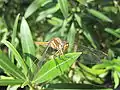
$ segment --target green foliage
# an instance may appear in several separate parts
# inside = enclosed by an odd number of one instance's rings
[[[7,56],[4,55],[2,51],[0,51],[0,64],[1,62],[0,67],[6,71],[6,72],[19,79],[25,80],[25,77],[22,72],[20,72],[18,68],[11,62],[10,61]]]
[[[29,26],[28,25],[25,19],[23,17],[22,20],[20,30],[21,38],[22,50],[25,55],[26,61],[29,68],[33,70],[30,71],[34,72],[35,71],[34,68],[35,70],[35,65],[33,68],[33,61],[31,59],[32,56],[35,56],[35,49],[32,37]]]
[[[119,28],[120,22],[120,0],[104,0],[106,1],[98,0],[2,0],[0,3],[0,10],[1,14],[0,19],[0,63],[1,70],[0,68],[0,85],[8,86],[8,89],[22,87],[29,85],[30,89],[39,89],[44,88],[61,89],[60,87],[68,89],[95,89],[99,90],[100,88],[104,89],[109,86],[115,89],[119,86],[120,74],[119,76],[120,70],[120,26]],[[34,41],[48,41],[55,37],[58,37],[62,39],[68,41],[69,45],[68,51],[64,52],[67,54],[52,58],[51,58],[54,52],[48,50],[46,55],[41,54],[43,51],[43,47],[39,47],[34,45]],[[42,58],[41,62],[45,62],[40,64],[43,65],[39,67],[37,66],[40,58]],[[67,85],[61,83],[71,83]],[[68,86],[73,86],[73,88],[68,88]],[[83,45],[87,46],[87,48],[81,46]],[[80,87],[76,86],[77,84],[82,86]],[[76,64],[74,65],[75,60],[77,60]],[[9,49],[7,51],[6,45]],[[3,73],[7,74],[5,77]],[[72,53],[66,53],[70,51]],[[78,83],[74,85],[73,83]],[[48,82],[50,83],[48,86]],[[99,85],[96,87],[95,85]]]
[[[94,48],[98,48],[99,49],[101,48],[101,44],[100,40],[96,40],[101,37],[104,33],[104,29],[106,28],[106,25],[112,24],[114,25],[112,18],[109,13],[110,12],[111,12],[109,8],[107,6],[103,6],[104,9],[100,8],[102,7],[102,3],[101,1],[87,0],[78,0],[74,1],[70,0],[71,1],[64,0],[66,1],[60,0],[56,1],[50,1],[52,0],[47,1],[39,2],[39,0],[35,0],[28,8],[26,12],[25,11],[25,16],[27,16],[27,18],[33,13],[40,7],[41,7],[39,15],[36,20],[37,22],[39,21],[43,23],[45,20],[53,26],[48,32],[49,33],[45,36],[45,40],[48,40],[52,38],[53,37],[61,37],[67,39],[70,44],[69,51],[72,50],[72,47],[76,40],[77,39],[79,39],[83,42],[79,43],[81,44],[87,40],[88,42],[86,43],[90,45]],[[72,35],[70,34],[71,32],[71,25],[72,27],[74,22],[74,34],[72,31]],[[113,2],[113,6],[115,7],[119,7],[116,0],[116,2]],[[105,5],[111,5],[109,4],[113,1],[106,1]],[[104,41],[106,49],[110,47],[106,45],[106,41]],[[101,6],[96,9],[95,6],[97,4]],[[118,15],[119,15],[118,9],[117,9],[115,14]],[[31,14],[27,13],[31,11],[32,12]],[[71,35],[73,37],[70,40]],[[78,37],[82,37],[84,39],[82,39]],[[32,6],[34,9],[34,10],[31,8]],[[118,43],[120,41],[117,41],[117,45]],[[75,38],[76,36],[76,39],[73,38]],[[35,5],[35,9],[34,7]],[[36,2],[38,3],[35,3]],[[101,33],[103,34],[100,34]],[[102,40],[102,37],[101,38]]]
[[[66,0],[58,0],[58,3],[62,13],[64,14],[62,15],[66,18],[65,19],[68,17],[68,1]]]
[[[119,75],[120,69],[120,60],[118,57],[117,59],[109,60],[103,60],[103,63],[101,64],[96,65],[91,68],[96,69],[98,69],[96,70],[102,69],[106,70],[108,73],[110,69],[111,72],[114,80],[114,88],[117,88],[119,84],[119,79],[120,79]]]
[[[112,20],[111,20],[106,16],[100,12],[97,11],[93,9],[88,9],[88,12],[100,19],[107,22],[112,22]]]
[[[5,77],[7,76],[3,76],[6,78],[2,78],[1,77],[0,82],[4,82],[0,84],[1,86],[3,85],[7,86],[8,85],[15,85],[19,84],[22,88],[23,87],[27,85],[32,89],[36,87],[33,85],[36,85],[44,82],[49,81],[60,75],[64,74],[64,72],[69,70],[69,68],[81,54],[81,52],[71,53],[66,54],[51,60],[42,65],[41,68],[38,69],[37,64],[36,65],[33,61],[34,59],[29,57],[29,54],[30,55],[34,57],[35,57],[35,50],[33,42],[31,33],[28,25],[25,19],[23,17],[22,20],[20,30],[21,30],[20,32],[22,36],[21,39],[21,45],[23,49],[22,48],[23,53],[27,53],[28,55],[28,56],[24,56],[24,59],[22,58],[20,54],[11,43],[5,40],[2,40],[2,43],[6,45],[10,50],[11,52],[14,56],[17,64],[16,64],[10,59],[1,51],[0,52],[0,66],[5,72],[8,76],[8,77],[12,77],[10,78]],[[30,63],[28,64],[27,60],[29,60]],[[15,34],[14,38],[17,36]],[[17,18],[16,20],[18,20],[18,15]],[[12,33],[14,34],[16,33]]]
[[[46,63],[44,65],[36,74],[33,79],[33,83],[42,83],[42,82],[50,80],[55,77],[64,73],[64,70],[65,72],[68,68],[69,67],[73,64],[71,63],[74,63],[76,59],[80,56],[81,53],[69,53],[63,56],[61,56],[49,61]],[[49,67],[49,71],[48,69]]]

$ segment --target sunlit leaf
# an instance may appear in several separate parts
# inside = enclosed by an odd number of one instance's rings
[[[114,71],[113,74],[114,81],[115,85],[114,84],[114,89],[118,87],[119,83],[119,79],[118,72]]]
[[[108,49],[108,57],[111,61],[112,57],[113,59],[115,55],[112,49]]]
[[[80,67],[85,71],[93,75],[98,75],[106,72],[106,70],[104,69],[96,69],[90,68],[81,63],[79,63]]]
[[[109,28],[105,28],[105,31],[117,37],[118,38],[120,38],[120,34],[119,33],[115,33],[117,32],[113,29]]]
[[[114,6],[107,6],[103,7],[103,10],[106,12],[112,12],[116,14],[117,14],[118,10],[118,8]]]
[[[7,41],[3,40],[2,43],[4,43],[12,52],[15,56],[15,60],[16,59],[18,64],[22,67],[25,75],[26,75],[28,70],[27,71],[27,67],[24,61],[20,55],[11,43]]]
[[[32,37],[31,32],[26,20],[23,18],[22,19],[20,30],[21,38],[22,50],[25,55],[27,64],[29,68],[30,68],[32,72],[34,72],[35,66],[35,64],[33,62],[32,57],[35,57],[35,49]]]
[[[69,47],[68,51],[70,52],[73,48],[74,43],[75,39],[76,30],[73,22],[72,24],[69,31],[67,38],[67,40],[69,43]]]
[[[58,3],[60,7],[61,11],[62,12],[64,17],[67,18],[68,16],[68,0],[58,0]]]
[[[49,23],[52,25],[57,26],[61,26],[63,22],[63,20],[59,18],[55,17],[52,17],[52,18],[48,20],[48,24]],[[52,31],[53,31],[53,30],[52,29]]]
[[[39,13],[39,15],[36,20],[37,22],[40,21],[49,15],[50,15],[58,11],[59,9],[58,3],[57,5],[49,9],[43,11]]]
[[[94,16],[104,21],[108,22],[112,22],[112,20],[107,17],[107,16],[100,12],[96,10],[92,9],[88,9],[88,12],[92,14]]]
[[[77,21],[80,27],[82,27],[82,24],[81,17],[76,14],[75,15],[76,21]]]
[[[52,1],[53,0],[35,0],[31,3],[33,4],[30,4],[30,5],[27,9],[24,16],[26,17],[24,18],[27,18],[31,15],[38,9],[42,6]]]
[[[85,5],[87,4],[87,0],[77,0],[80,4]]]
[[[14,85],[9,85],[7,88],[7,90],[19,90],[17,89],[21,86],[20,85],[16,85],[12,86]]]
[[[18,14],[14,23],[13,32],[12,37],[12,41],[10,42],[14,45],[15,45],[15,41],[17,30],[18,22],[20,14]]]
[[[13,85],[20,85],[25,81],[18,79],[0,79],[0,86],[4,86]]]
[[[95,69],[103,69],[110,66],[112,67],[112,66],[111,62],[106,60],[107,61],[102,62],[104,63],[94,65],[92,68]]]
[[[15,46],[14,47],[17,47],[14,45],[16,45],[15,39],[16,39],[17,30],[18,22],[20,14],[18,14],[15,20],[13,30],[12,37],[11,44]],[[11,56],[12,62],[14,62],[14,55],[9,51]]]
[[[117,28],[115,31],[115,32],[120,34],[120,28]]]
[[[36,83],[40,83],[51,80],[51,79],[55,78],[55,77],[60,75],[64,73],[64,71],[68,70],[69,68],[81,54],[81,52],[78,52],[74,53],[69,53],[56,58],[45,63],[42,68],[38,71],[34,77],[33,81],[31,82]]]
[[[16,78],[20,79],[25,80],[25,77],[23,73],[21,72],[23,71],[19,71],[21,70],[17,68],[8,58],[0,49],[0,67],[8,73],[15,78]]]

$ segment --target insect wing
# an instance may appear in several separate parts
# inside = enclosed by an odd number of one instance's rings
[[[80,62],[85,64],[88,65],[99,63],[103,62],[102,61],[101,59],[108,57],[106,56],[108,55],[103,52],[102,51],[91,48],[87,47],[82,45],[80,49],[79,50],[81,53],[82,51],[82,54],[79,59],[80,59]]]
[[[46,58],[45,58],[48,50],[50,46],[50,43],[48,43],[44,51],[43,51],[41,59],[39,60],[37,64],[39,69],[40,68],[41,68],[42,65],[46,62]]]

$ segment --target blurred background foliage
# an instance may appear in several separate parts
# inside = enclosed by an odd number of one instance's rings
[[[103,1],[99,0],[68,0],[70,1],[64,0],[46,0],[34,0],[36,1],[30,0],[19,0],[21,1],[15,0],[2,0],[0,1],[1,21],[1,32],[1,39],[7,35],[9,40],[11,35],[14,21],[17,14],[20,13],[21,16],[25,15],[25,17],[26,17],[32,32],[33,37],[35,41],[47,41],[54,37],[60,37],[68,41],[70,45],[69,52],[75,50],[79,50],[81,44],[84,45],[101,50],[107,53],[109,49],[113,51],[115,55],[119,55],[118,51],[120,51],[119,47],[120,39],[119,41],[120,35],[120,28],[119,24],[120,16],[119,18],[120,10],[119,1],[115,0],[107,0]]]
[[[64,40],[68,40],[69,46],[68,52],[79,51],[86,51],[82,47],[86,46],[94,49],[91,49],[87,48],[88,51],[90,51],[90,55],[88,56],[94,55],[92,53],[97,53],[96,50],[101,50],[98,52],[100,52],[94,59],[96,60],[97,57],[102,58],[104,58],[100,56],[103,54],[102,51],[108,54],[108,59],[111,60],[116,58],[119,59],[120,53],[120,1],[118,0],[0,0],[0,40],[1,42],[3,39],[11,41],[12,34],[13,30],[13,27],[16,16],[20,13],[20,17],[19,21],[23,15],[26,19],[28,23],[31,30],[34,41],[48,41],[55,37],[59,37]],[[81,83],[85,82],[89,83],[91,82],[85,81],[86,77],[83,75],[82,71],[79,71],[79,68],[76,68],[74,77],[71,76],[73,81],[74,82],[81,82]],[[16,48],[21,52],[20,33],[19,26],[20,28],[20,22],[19,22],[18,23],[18,29],[17,36],[15,40],[16,44]],[[116,70],[110,69],[108,69],[114,72],[112,74],[115,79],[117,77],[117,80],[115,80],[115,83],[117,83],[115,87],[116,89],[118,82],[117,82],[118,78],[118,77],[116,73]],[[94,79],[94,83],[98,83],[100,84],[104,82],[103,77],[102,80],[95,77],[91,78]],[[113,61],[112,63],[106,62],[105,62],[104,66],[107,65],[109,67],[116,63]],[[0,44],[0,48],[6,52],[7,52],[7,50],[0,41]],[[89,71],[92,70],[88,68],[81,64],[79,66],[85,69]],[[36,45],[36,50],[38,57],[40,52],[38,47]],[[88,78],[93,76],[89,74],[92,72],[86,72],[88,77]],[[77,81],[75,77],[81,76],[78,81]],[[105,72],[103,76],[107,75]]]

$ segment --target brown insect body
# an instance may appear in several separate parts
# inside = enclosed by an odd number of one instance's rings
[[[58,50],[59,54],[63,54],[63,52],[67,50],[69,45],[66,41],[62,41],[60,38],[56,37],[57,38],[54,38],[48,42],[35,42],[36,44],[41,45],[48,45],[54,49]]]

